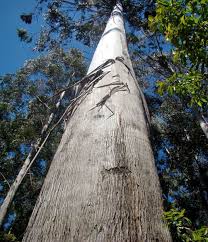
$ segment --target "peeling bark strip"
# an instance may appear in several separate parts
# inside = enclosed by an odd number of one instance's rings
[[[123,22],[121,5],[117,4],[108,23],[94,55],[88,74],[108,60],[119,60],[105,68],[105,74],[93,85],[88,85],[83,88],[80,94],[80,99],[72,113],[61,141],[46,178],[26,231],[23,242],[80,242],[84,241],[93,242],[97,241],[104,242],[119,242],[130,241],[147,242],[151,241],[166,242],[171,241],[169,233],[162,221],[162,202],[158,179],[148,135],[147,119],[148,115],[145,100],[136,80],[128,53]]]

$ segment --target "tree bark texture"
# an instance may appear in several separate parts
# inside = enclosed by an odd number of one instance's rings
[[[69,121],[46,178],[23,239],[24,242],[37,242],[48,241],[52,242],[111,241],[121,242],[126,241],[156,241],[161,242],[172,241],[166,226],[162,220],[162,204],[160,188],[148,134],[148,116],[143,95],[139,88],[133,72],[128,54],[120,4],[117,4],[109,21],[95,53],[88,73],[109,59],[115,59],[114,63],[105,68],[106,75],[98,82],[78,107]]]

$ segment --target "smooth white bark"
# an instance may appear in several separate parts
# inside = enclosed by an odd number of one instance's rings
[[[206,137],[208,140],[208,123],[204,117],[202,116],[201,120],[200,118],[199,121],[200,126]]]
[[[95,53],[91,64],[88,73],[98,67],[108,59],[116,59],[114,63],[103,69],[106,74],[94,87],[76,109],[69,121],[46,178],[23,239],[24,242],[47,242],[84,241],[93,242],[98,241],[102,242],[147,241],[169,242],[171,239],[167,229],[162,220],[162,203],[159,182],[154,164],[154,160],[148,136],[147,112],[144,98],[135,79],[128,53],[120,3],[115,8]]]
[[[126,41],[125,36],[125,32],[123,19],[122,14],[122,8],[121,4],[117,4],[115,7],[107,24],[104,32],[99,43],[95,52],[89,68],[88,73],[89,73],[97,67],[99,66],[107,60],[110,59],[114,59],[119,56],[129,60],[129,58]]]

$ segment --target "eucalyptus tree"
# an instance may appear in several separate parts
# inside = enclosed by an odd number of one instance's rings
[[[172,61],[172,56],[170,52],[171,46],[166,44],[162,35],[157,33],[153,33],[148,30],[147,19],[149,15],[156,16],[154,1],[138,1],[130,0],[123,1],[124,15],[127,22],[127,41],[135,72],[139,82],[143,87],[150,86],[150,91],[147,92],[150,106],[151,108],[157,100],[156,106],[162,105],[161,110],[156,109],[152,109],[153,122],[153,131],[155,131],[154,126],[163,126],[162,133],[153,132],[151,136],[154,145],[159,174],[162,184],[164,198],[167,204],[166,208],[169,208],[169,199],[167,195],[174,196],[176,202],[181,209],[182,204],[187,209],[190,216],[197,223],[198,217],[196,211],[199,209],[201,215],[200,205],[202,196],[195,196],[197,190],[202,188],[202,192],[204,192],[204,185],[200,188],[201,182],[195,182],[202,179],[196,167],[195,155],[201,160],[206,153],[205,151],[206,145],[203,141],[203,136],[198,129],[194,116],[190,112],[185,114],[186,107],[181,111],[178,105],[172,105],[172,102],[165,97],[166,105],[154,93],[152,97],[149,95],[155,84],[152,80],[163,79],[169,77],[175,72],[180,71],[181,65]],[[69,1],[61,0],[39,0],[36,9],[38,15],[41,11],[45,11],[44,18],[47,24],[41,32],[40,37],[34,50],[43,51],[52,48],[58,45],[69,47],[72,39],[75,39],[82,42],[86,45],[94,45],[104,27],[105,23],[115,1],[84,1],[73,0]],[[33,121],[27,125],[28,129],[26,133],[40,134],[46,116],[44,113],[50,110],[43,104],[51,105],[43,91],[41,96],[36,92],[37,98],[30,102],[31,112],[28,118]],[[49,65],[47,69],[47,60],[36,64],[36,71],[44,66],[47,71],[47,77],[52,88],[56,89],[56,93],[60,94],[58,90],[65,84],[72,73],[66,70],[66,76],[63,78],[57,65]],[[22,208],[22,204],[26,204],[25,200],[26,194],[24,191],[15,198],[16,208]],[[21,39],[29,43],[33,40],[31,37],[24,29],[19,29],[18,34]],[[23,14],[20,18],[28,24],[33,21],[34,17],[32,14]],[[162,149],[167,155],[166,160],[160,160],[157,155]],[[2,184],[4,183],[4,196],[8,186],[5,179],[1,176]],[[55,151],[56,148],[53,146],[42,150],[42,153],[48,153],[48,150]],[[53,73],[59,78],[55,86],[52,77]],[[43,107],[43,115],[40,120],[37,115]],[[56,129],[56,133],[52,136],[58,141],[56,134],[59,134],[60,129]],[[25,224],[30,212],[27,212],[23,219]],[[27,197],[33,197],[33,203],[38,193],[34,197],[30,191]],[[12,229],[19,234],[18,226],[13,226]],[[166,118],[169,109],[171,109],[171,118]],[[44,85],[45,79],[39,80],[40,86]],[[3,175],[7,174],[6,166],[4,166]],[[18,161],[23,160],[15,156],[15,162]],[[188,187],[188,190],[180,190],[181,187]],[[21,234],[24,230],[24,225],[21,224]],[[31,138],[28,142],[28,147],[33,139],[31,134]],[[50,160],[52,155],[48,156],[43,159]],[[51,99],[56,102],[58,95]],[[18,147],[19,139],[14,138]],[[35,133],[30,130],[35,125]],[[67,97],[63,103],[68,104]],[[22,220],[18,216],[17,223]],[[196,209],[193,209],[193,205],[197,204]],[[83,80],[78,90],[83,86]],[[9,183],[15,180],[13,176]],[[197,136],[198,144],[194,141]],[[194,182],[194,189],[190,186]],[[21,139],[25,139],[25,135],[23,135]],[[182,145],[187,149],[181,149]],[[173,99],[174,104],[178,102]],[[19,119],[17,125],[21,124]],[[14,158],[11,158],[12,162],[14,163]],[[32,204],[28,210],[27,211],[31,210]],[[36,118],[38,122],[33,122]],[[191,141],[186,137],[191,137]],[[179,164],[177,169],[174,168]],[[108,104],[106,108],[110,107]]]
[[[7,80],[5,87],[13,89],[14,85],[21,83],[20,88],[24,84],[29,86],[14,91],[20,96],[22,95],[26,97],[23,107],[23,119],[15,119],[15,123],[20,124],[24,121],[22,126],[19,129],[15,128],[14,133],[19,137],[16,138],[11,134],[14,139],[10,144],[16,142],[18,153],[21,157],[16,154],[15,157],[10,157],[12,168],[16,167],[15,172],[10,172],[7,153],[15,150],[9,146],[7,146],[9,152],[5,152],[7,159],[2,159],[2,178],[3,190],[1,191],[2,199],[4,199],[9,187],[13,182],[19,170],[23,160],[30,150],[30,145],[41,136],[41,131],[48,115],[50,114],[50,110],[54,108],[54,103],[59,95],[55,95],[55,98],[49,98],[44,96],[50,95],[50,90],[55,89],[51,92],[58,91],[68,75],[69,78],[72,73],[67,71],[67,67],[65,70],[67,74],[63,77],[60,73],[61,70],[57,63],[61,58],[57,57],[57,62],[49,64],[51,61],[46,57],[33,61],[29,61],[25,68],[23,68],[9,85]],[[66,44],[75,32],[75,38],[87,44],[92,44],[98,34],[104,28],[104,24],[106,17],[110,12],[112,8],[113,1],[67,1],[53,0],[43,1],[39,0],[34,12],[38,14],[42,11],[41,8],[46,11],[44,18],[48,26],[42,30],[39,38],[34,49],[38,51],[57,49],[56,47],[61,44]],[[142,21],[134,17],[133,11],[141,11],[144,7],[132,1],[125,1],[124,5],[129,22],[134,26],[139,25]],[[18,34],[21,40],[31,43],[32,39],[25,29],[18,29]],[[30,24],[34,21],[35,17],[30,13],[26,14],[22,14],[21,18],[25,23]],[[4,201],[5,207],[1,222],[5,216],[8,208],[15,194],[13,190],[13,195],[7,194],[10,199]],[[28,76],[26,73],[27,71],[33,80],[35,74],[39,75],[44,72],[44,77],[39,77],[37,81],[30,80],[30,85],[27,81]],[[15,202],[16,208],[24,203],[20,196],[16,196]],[[4,131],[3,138],[5,141],[10,133],[8,131],[6,136]],[[34,172],[30,171],[26,177],[31,177]],[[23,149],[18,148],[22,145],[27,147]],[[41,152],[48,154],[48,149]],[[74,18],[75,10],[78,16]],[[29,110],[27,118],[25,115],[28,113],[24,110]],[[23,131],[20,137],[19,130]],[[47,156],[45,159],[50,160],[51,158]],[[45,89],[45,84],[50,86]],[[28,104],[28,98],[32,99]],[[16,105],[16,107],[19,107],[20,102]],[[16,189],[20,184],[18,182]],[[36,90],[37,86],[41,87]],[[144,24],[147,25],[147,20]],[[43,112],[40,115],[39,111]],[[7,127],[10,127],[7,122]],[[56,83],[54,81],[57,77]],[[20,202],[16,203],[18,199]],[[24,145],[22,142],[24,139]]]
[[[86,77],[79,84],[82,88],[79,95],[68,108],[68,123],[60,144],[52,162],[27,228],[23,241],[125,241],[129,240],[136,241],[171,241],[168,231],[162,220],[162,203],[160,189],[149,138],[149,115],[144,97],[137,83],[127,49],[121,3],[117,2],[96,50]]]

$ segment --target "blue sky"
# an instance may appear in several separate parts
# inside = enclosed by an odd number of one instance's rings
[[[24,61],[38,54],[32,51],[33,46],[27,45],[19,40],[16,31],[17,28],[23,28],[31,30],[31,26],[32,26],[32,32],[38,32],[39,26],[38,21],[34,20],[32,25],[28,25],[25,24],[20,18],[20,14],[25,13],[32,12],[34,8],[36,0],[14,0],[10,1],[6,0],[0,0],[0,75],[8,73],[13,73],[19,68],[23,65]]]
[[[34,45],[33,41],[31,45],[20,41],[17,35],[17,28],[22,28],[28,30],[28,34],[38,34],[42,23],[39,19],[39,23],[34,17],[31,25],[25,24],[20,18],[21,13],[28,13],[33,12],[36,5],[36,0],[14,0],[10,1],[6,0],[0,0],[0,76],[9,73],[13,73],[17,70],[22,67],[25,61],[41,54],[33,51]],[[67,47],[78,48],[86,51],[85,56],[88,57],[88,62],[91,58],[94,50],[85,46],[77,41],[74,41]]]

